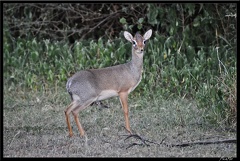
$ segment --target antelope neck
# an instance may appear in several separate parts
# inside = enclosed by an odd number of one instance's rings
[[[143,64],[143,53],[141,54],[136,54],[133,50],[132,56],[132,60],[130,62],[130,67],[132,72],[136,73],[140,73],[142,72]]]

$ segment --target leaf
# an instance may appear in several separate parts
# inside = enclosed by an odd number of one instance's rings
[[[149,4],[149,11],[147,15],[148,19],[148,22],[152,25],[154,25],[158,23],[157,18],[158,14],[158,10],[157,9],[154,5],[155,4]]]
[[[138,24],[138,26],[137,26],[140,31],[142,28],[142,24]]]
[[[120,21],[121,24],[126,24],[127,23],[125,18],[121,18]]]
[[[172,37],[174,30],[174,29],[175,28],[171,27],[169,32]]]
[[[167,57],[167,55],[168,54],[164,53],[164,61]]]
[[[196,27],[200,26],[200,24],[199,17],[198,17],[194,19],[193,26]]]
[[[29,14],[29,18],[32,19],[32,12],[30,10]]]
[[[145,18],[139,18],[138,22],[141,24],[143,23],[144,19]]]
[[[31,55],[34,62],[38,60],[39,55],[38,51],[35,51],[34,53],[33,51]]]

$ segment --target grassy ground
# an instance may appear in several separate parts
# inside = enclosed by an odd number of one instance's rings
[[[69,139],[67,126],[65,120],[64,110],[70,102],[70,98],[65,89],[54,89],[48,92],[35,92],[23,91],[7,92],[8,88],[4,88],[4,94],[3,121],[3,157],[236,157],[236,144],[232,143],[213,144],[205,145],[196,145],[184,147],[172,147],[164,145],[149,144],[151,146],[136,146],[126,149],[132,142],[139,142],[133,138],[124,141],[127,133],[123,126],[124,124],[124,118],[120,103],[117,97],[104,101],[111,108],[101,109],[95,105],[91,106],[80,113],[79,117],[87,135],[84,137],[80,137],[75,122],[71,116],[71,124],[73,128],[74,136]],[[228,132],[220,129],[222,127],[215,127],[206,123],[202,117],[204,115],[203,111],[197,109],[194,101],[185,100],[177,98],[173,100],[165,100],[160,96],[138,97],[134,97],[130,94],[129,102],[130,110],[130,123],[132,131],[148,139],[159,143],[166,137],[163,143],[173,144],[185,142],[219,140],[229,138],[236,138],[236,133]]]

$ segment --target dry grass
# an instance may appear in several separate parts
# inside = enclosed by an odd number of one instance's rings
[[[70,102],[70,98],[64,89],[38,93],[23,91],[7,92],[5,87],[4,97],[3,122],[4,120],[3,137],[3,157],[236,157],[236,144],[221,144],[199,145],[184,147],[168,147],[164,145],[159,145],[151,144],[151,146],[134,146],[128,149],[126,147],[137,140],[131,139],[124,141],[126,137],[121,135],[128,134],[123,127],[124,123],[123,113],[118,98],[112,98],[103,102],[111,107],[108,109],[100,109],[96,106],[92,106],[79,113],[79,117],[87,135],[81,138],[74,121],[71,117],[71,123],[75,137],[69,138],[67,127],[65,120],[64,110]],[[227,138],[236,138],[236,133],[232,133],[222,130],[221,132],[217,131],[217,127],[211,127],[207,125],[201,117],[203,113],[197,109],[193,101],[189,101],[180,99],[170,100],[163,100],[160,96],[137,98],[130,95],[129,101],[130,111],[130,124],[133,131],[146,138],[160,143],[163,138],[167,137],[164,142],[173,144],[175,143],[196,141],[203,140],[215,140]]]

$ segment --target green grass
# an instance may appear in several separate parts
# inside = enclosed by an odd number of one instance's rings
[[[75,123],[71,115],[71,124],[73,128],[74,136],[71,138],[68,137],[68,131],[65,119],[64,110],[70,102],[70,97],[64,88],[59,87],[48,91],[37,92],[25,90],[16,90],[8,93],[8,88],[4,88],[3,131],[3,157],[102,157],[199,157],[236,157],[236,144],[224,144],[198,145],[182,148],[172,147],[168,147],[164,145],[156,145],[152,143],[150,147],[144,146],[134,146],[126,150],[127,146],[137,141],[133,139],[125,140],[126,136],[121,136],[127,133],[123,126],[125,126],[124,117],[118,97],[111,98],[103,102],[111,107],[103,110],[96,106],[91,106],[80,112],[79,118],[86,132],[86,137],[80,137]],[[237,134],[222,130],[214,126],[208,124],[204,119],[204,111],[197,108],[195,101],[178,98],[165,99],[159,95],[143,96],[140,93],[137,97],[134,92],[129,95],[129,109],[130,125],[134,133],[136,133],[150,140],[160,143],[162,139],[166,137],[165,142],[170,144],[203,140],[214,140],[230,138],[235,138]]]

